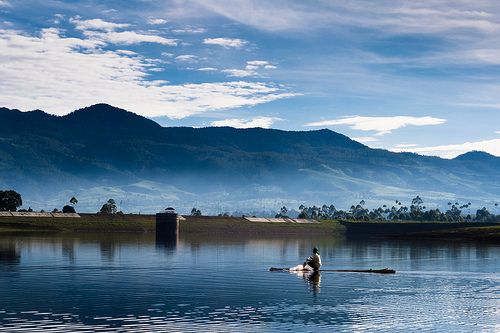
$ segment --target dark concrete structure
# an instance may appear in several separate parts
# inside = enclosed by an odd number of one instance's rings
[[[156,231],[157,237],[161,235],[162,236],[174,236],[178,235],[179,229],[179,218],[178,214],[172,211],[167,211],[156,214]]]

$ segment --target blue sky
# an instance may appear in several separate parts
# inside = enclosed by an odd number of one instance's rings
[[[29,1],[0,0],[0,105],[25,111],[36,109],[59,115],[96,103],[108,103],[151,118],[165,126],[211,126],[262,127],[295,130],[332,129],[373,147],[451,157],[470,150],[485,150],[500,157],[500,5],[494,1],[370,1],[254,1],[242,0],[164,1],[142,0],[118,1]]]

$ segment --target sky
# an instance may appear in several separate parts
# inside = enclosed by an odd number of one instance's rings
[[[327,128],[346,135],[371,147],[452,158],[467,151],[482,150],[500,157],[500,3],[493,0],[459,1],[371,1],[359,0],[345,1],[175,0],[169,1],[141,0],[20,1],[0,0],[0,106],[26,111],[40,109],[59,116],[92,104],[107,103],[150,118],[164,126],[229,126],[241,128],[258,127],[291,130],[313,130]]]

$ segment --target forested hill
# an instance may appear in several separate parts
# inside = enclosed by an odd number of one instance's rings
[[[345,136],[329,130],[307,131],[285,131],[270,129],[237,129],[225,127],[192,128],[184,127],[162,127],[150,119],[104,104],[97,104],[57,118],[41,111],[23,112],[0,107],[0,188],[12,188],[22,192],[24,200],[35,207],[48,208],[43,205],[60,205],[68,194],[80,196],[81,207],[89,211],[97,210],[100,201],[113,197],[123,203],[123,209],[153,211],[169,204],[182,208],[197,205],[209,211],[272,208],[285,202],[291,205],[303,203],[317,204],[334,202],[340,206],[359,199],[379,203],[395,199],[404,200],[417,193],[430,202],[460,199],[487,202],[500,195],[500,183],[497,174],[500,169],[500,158],[485,153],[471,152],[450,160],[369,148]]]

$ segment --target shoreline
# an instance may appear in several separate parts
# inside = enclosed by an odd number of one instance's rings
[[[414,223],[400,222],[389,224],[385,222],[372,222],[366,223],[356,222],[346,223],[339,221],[327,220],[313,223],[252,222],[240,217],[194,216],[184,216],[179,223],[179,232],[183,234],[204,235],[238,235],[271,236],[287,235],[328,236],[339,235],[351,238],[366,238],[424,240],[481,241],[500,244],[500,224],[486,226],[466,224],[456,226],[452,229],[446,227],[446,223],[441,222],[431,223]],[[123,214],[117,215],[87,214],[83,213],[78,217],[54,217],[0,216],[0,235],[13,232],[48,233],[156,233],[156,220],[155,215]],[[395,234],[385,235],[380,231],[389,226],[400,226]],[[435,230],[429,229],[429,226],[436,226]],[[416,229],[421,225],[423,229]],[[372,233],[375,228],[378,232]]]
[[[496,226],[478,227],[472,227],[468,226],[463,228],[455,229],[435,230],[437,231],[411,233],[400,235],[390,236],[391,239],[428,240],[457,241],[464,241],[484,242],[500,244],[500,225]]]

